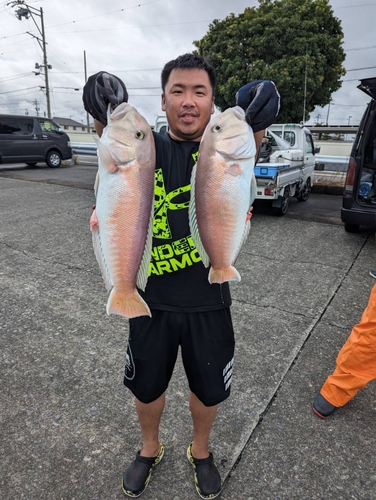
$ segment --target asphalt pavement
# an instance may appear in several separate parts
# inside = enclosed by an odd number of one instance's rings
[[[255,209],[250,236],[236,265],[243,281],[232,286],[234,327],[237,335],[232,394],[220,407],[211,437],[211,448],[224,481],[221,500],[300,500],[311,499],[376,500],[376,386],[373,382],[328,420],[320,420],[311,411],[312,400],[335,365],[336,355],[365,308],[374,280],[368,273],[375,265],[375,237],[364,229],[358,234],[346,234],[340,219],[340,196],[314,194],[306,203],[293,202],[285,217],[276,217],[259,207]],[[1,450],[0,497],[7,500],[35,500],[122,499],[121,475],[140,447],[141,438],[131,396],[122,384],[128,328],[124,318],[105,315],[107,295],[93,252],[88,222],[94,198],[90,185],[94,169],[87,172],[87,187],[78,179],[75,183],[39,178],[1,171],[0,274],[1,382],[0,415]],[[161,437],[166,448],[164,459],[155,471],[143,498],[157,500],[192,500],[199,498],[194,488],[192,471],[185,454],[192,435],[188,402],[188,388],[180,359],[167,393],[167,405],[161,421]],[[61,176],[65,170],[56,169],[56,175]]]

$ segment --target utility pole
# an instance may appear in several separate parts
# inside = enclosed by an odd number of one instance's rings
[[[329,124],[329,115],[330,109],[331,99],[330,99],[328,107],[327,115],[326,120],[326,126],[330,125]]]
[[[304,94],[303,113],[303,119],[302,123],[304,124],[305,123],[306,107],[307,89],[307,72],[308,54],[306,50],[305,62],[305,66],[304,85]]]
[[[85,84],[87,83],[87,72],[86,55],[86,50],[84,50],[84,68]],[[87,117],[87,133],[90,133],[89,117],[89,113],[86,113]]]
[[[38,105],[39,104],[37,99],[36,98],[33,102],[36,112],[36,115],[39,116],[39,111],[40,109]]]
[[[28,34],[37,40],[43,52],[43,64],[35,63],[35,69],[44,68],[45,85],[45,89],[47,105],[47,112],[48,118],[51,118],[50,94],[49,83],[48,70],[53,68],[48,64],[47,55],[44,23],[43,10],[42,8],[38,9],[28,5],[22,0],[14,0],[7,3],[13,7],[20,6],[16,11],[16,18],[21,21],[23,17],[27,19],[31,17],[38,30],[39,34],[41,35],[41,39],[29,32],[27,32]],[[35,15],[41,18],[41,29],[38,25],[35,19]],[[41,73],[35,72],[36,76]]]

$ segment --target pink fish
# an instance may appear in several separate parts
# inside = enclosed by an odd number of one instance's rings
[[[99,161],[97,178],[95,186],[96,196],[96,207],[89,222],[92,233],[94,252],[100,267],[106,287],[110,293],[106,308],[107,314],[117,314],[129,318],[146,315],[151,316],[149,308],[137,291],[137,287],[144,290],[146,285],[151,253],[154,189],[155,147],[151,129],[147,122],[133,107],[126,103],[121,103],[112,114],[108,113],[108,123],[101,138],[97,143]]]
[[[241,248],[249,233],[250,223],[245,217],[256,195],[256,183],[254,171],[256,149],[252,128],[246,123],[244,111],[239,107],[230,108],[213,118],[206,127],[199,149],[198,161],[192,172],[191,185],[191,200],[189,212],[190,225],[193,240],[205,266],[211,265],[208,278],[210,283],[222,283],[228,281],[240,281],[241,277],[234,265]]]

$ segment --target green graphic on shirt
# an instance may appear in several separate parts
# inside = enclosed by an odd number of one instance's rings
[[[176,210],[187,209],[189,206],[189,201],[182,203],[173,203],[174,198],[175,198],[183,193],[190,191],[190,185],[185,186],[178,188],[170,193],[166,193],[162,171],[160,168],[155,173],[155,192],[154,209],[153,232],[153,237],[161,239],[170,239],[172,236],[168,219],[168,210]]]
[[[172,242],[173,243],[165,243],[157,246],[153,246],[150,265],[148,274],[161,275],[165,273],[171,273],[190,266],[202,261],[196,249],[191,236],[189,236]],[[187,209],[189,206],[189,201],[181,203],[174,203],[174,199],[178,196],[182,194],[190,191],[190,185],[180,187],[174,190],[170,193],[166,193],[162,170],[158,169],[155,173],[155,194],[154,209],[153,232],[153,237],[162,240],[172,239],[172,235],[168,218],[169,211]],[[197,157],[198,153],[191,155]]]

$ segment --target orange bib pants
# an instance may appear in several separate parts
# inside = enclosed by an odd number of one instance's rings
[[[338,354],[336,361],[336,368],[333,373],[326,380],[320,392],[323,397],[333,405],[337,407],[341,407],[354,397],[357,392],[366,386],[368,382],[376,378],[376,284],[371,291],[368,304],[362,315],[360,323],[354,326],[349,337]]]

